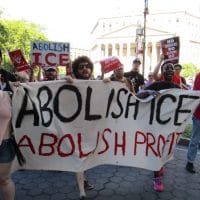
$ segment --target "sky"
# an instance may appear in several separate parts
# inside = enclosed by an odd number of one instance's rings
[[[92,30],[99,18],[121,16],[126,16],[133,15],[137,13],[143,13],[144,7],[144,0],[55,0],[0,0],[0,7],[3,11],[3,18],[16,19],[21,19],[41,25],[45,29],[44,33],[46,34],[50,41],[66,42],[70,42],[71,47],[88,49],[90,46],[90,34]],[[184,10],[188,11],[192,14],[200,16],[200,0],[192,0],[188,1],[182,0],[148,0],[149,12],[167,11]]]

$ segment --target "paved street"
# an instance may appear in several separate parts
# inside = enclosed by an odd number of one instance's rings
[[[88,170],[87,175],[88,179],[95,185],[95,189],[87,192],[87,199],[92,200],[161,200],[159,199],[168,200],[200,200],[200,154],[198,154],[196,165],[198,173],[194,174],[190,174],[185,170],[186,154],[186,148],[183,146],[178,146],[175,155],[175,159],[166,164],[165,169],[165,173],[163,179],[166,187],[165,192],[160,193],[156,192],[152,189],[152,177],[153,173],[150,171],[136,168],[105,165],[107,166],[101,166]],[[74,173],[68,172],[37,171],[36,171],[18,171],[13,174],[13,177],[16,184],[16,200],[73,200],[78,199],[79,195]]]

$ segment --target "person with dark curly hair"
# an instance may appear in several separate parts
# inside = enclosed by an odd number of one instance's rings
[[[72,66],[73,76],[75,79],[88,80],[92,80],[93,78],[92,74],[93,72],[93,63],[88,56],[81,56],[77,58],[72,62]],[[91,190],[94,188],[85,178],[84,171],[82,172],[77,172],[76,175],[79,189],[80,193],[80,200],[82,200],[86,198],[85,190]],[[68,82],[73,83],[73,79],[69,76],[67,76],[66,79]]]
[[[72,66],[73,73],[75,78],[78,79],[87,80],[91,80],[92,78],[93,69],[94,65],[93,67],[93,62],[91,61],[89,57],[85,56],[81,56],[79,57],[73,61]]]

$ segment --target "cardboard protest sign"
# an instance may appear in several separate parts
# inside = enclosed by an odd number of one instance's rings
[[[11,60],[13,65],[14,65],[16,71],[20,72],[21,71],[27,71],[25,70],[29,69],[29,65],[26,60],[21,50],[22,49],[20,49],[13,51],[9,52],[9,56]]]
[[[120,61],[117,57],[113,56],[111,57],[109,57],[100,61],[101,67],[102,67],[102,71],[105,73],[107,73],[120,67],[121,66],[122,66],[121,62]]]
[[[36,41],[31,43],[31,64],[33,65],[37,65],[43,67],[49,67],[66,66],[69,61],[70,53],[70,45],[69,43],[55,42],[45,41],[47,42],[41,41]]]
[[[164,92],[156,98],[149,98],[147,102],[138,99],[121,83],[117,82],[113,82],[106,84],[101,81],[81,81],[75,80],[73,84],[68,84],[64,81],[53,81],[21,84],[21,87],[16,88],[12,100],[13,113],[12,118],[13,129],[20,149],[26,158],[26,164],[24,169],[76,171],[82,171],[103,164],[112,164],[116,165],[137,167],[156,171],[160,169],[165,163],[172,159],[176,144],[185,128],[187,119],[191,117],[192,113],[199,103],[200,95],[200,91],[193,91],[177,89],[172,89]]]
[[[174,38],[169,38],[161,41],[161,46],[162,52],[164,55],[164,60],[166,61],[170,61],[175,64],[175,63],[179,63],[179,59],[180,45],[179,37],[172,37]]]

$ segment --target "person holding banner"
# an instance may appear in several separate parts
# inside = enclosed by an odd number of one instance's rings
[[[128,78],[124,77],[124,68],[122,64],[121,66],[114,70],[114,74],[108,79],[107,78],[102,81],[106,82],[113,81],[117,81],[122,83],[126,85],[129,90],[134,93],[135,93],[134,88],[132,83]]]
[[[160,67],[162,63],[166,64],[169,63],[173,65],[173,67],[174,67],[173,63],[169,61],[164,61],[164,56],[163,53],[160,57],[160,59],[153,72],[154,79],[157,81],[164,80],[164,78],[161,71],[161,74],[158,73],[160,69]],[[186,89],[182,87],[182,83],[181,79],[180,74],[174,72],[174,74],[172,78],[172,82],[177,85],[179,85],[181,88]]]
[[[14,200],[15,194],[15,185],[11,178],[11,171],[12,161],[14,160],[15,156],[15,150],[13,144],[12,146],[12,141],[10,133],[11,133],[11,99],[7,91],[0,91],[0,191],[2,194],[4,200]]]
[[[55,67],[49,67],[45,68],[45,80],[48,81],[58,80],[58,75],[57,68]]]
[[[137,93],[139,91],[140,87],[143,87],[145,83],[144,84],[144,79],[143,75],[139,73],[139,68],[141,64],[141,60],[140,62],[139,58],[137,58],[133,60],[132,68],[133,69],[129,72],[124,73],[124,76],[129,79],[132,83],[134,87],[135,92]]]
[[[85,56],[80,56],[73,61],[72,65],[72,69],[74,76],[74,78],[84,80],[93,80],[92,78],[93,68],[93,64],[89,57]],[[91,190],[94,188],[85,178],[84,172],[77,172],[76,175],[77,180],[80,193],[80,200],[82,200],[86,198],[85,190]],[[71,77],[67,76],[66,78],[68,82],[69,82],[73,83],[73,79]]]
[[[149,90],[155,91],[157,91],[161,90],[174,88],[181,89],[179,85],[178,85],[173,82],[174,72],[174,65],[171,63],[165,63],[161,65],[161,75],[163,78],[162,80],[153,82],[152,84],[147,87],[144,88],[144,90],[148,90],[140,93],[136,96],[146,98],[144,97],[148,96],[148,93],[151,94]],[[154,171],[154,175],[153,186],[154,190],[161,192],[164,191],[164,185],[161,180],[161,176],[163,175],[163,167],[159,170],[161,171]]]

